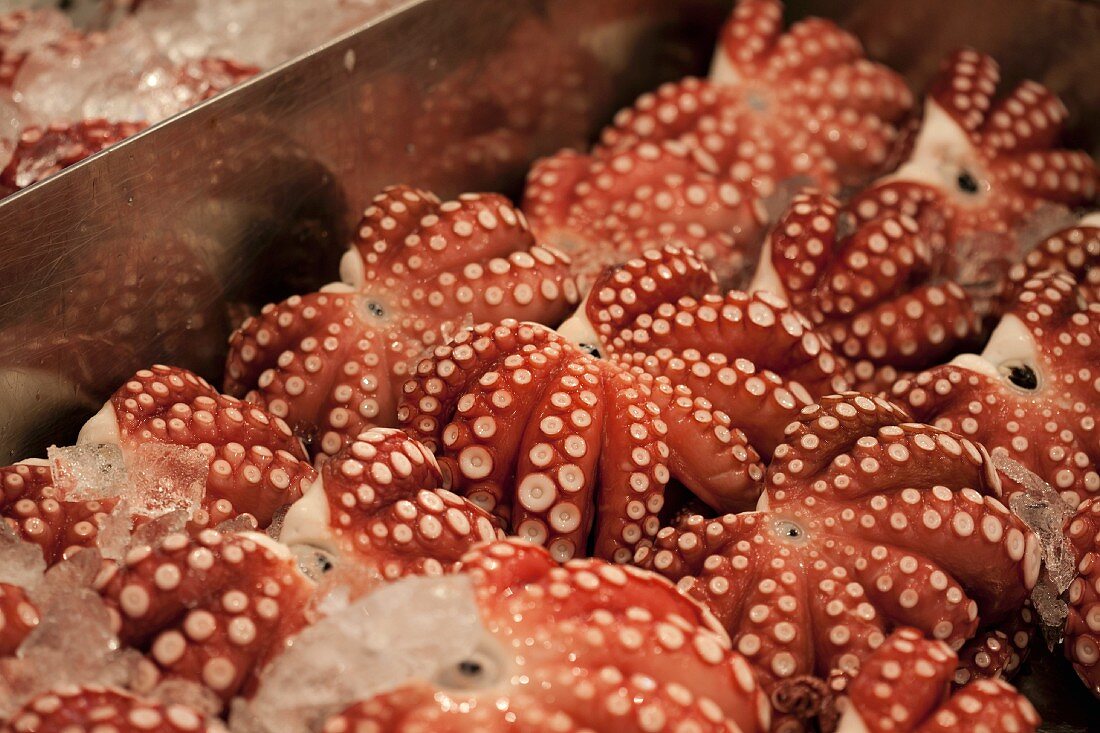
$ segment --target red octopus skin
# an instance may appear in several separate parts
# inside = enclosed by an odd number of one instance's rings
[[[897,133],[894,124],[908,111],[913,98],[899,75],[865,59],[858,40],[828,21],[810,17],[782,33],[782,4],[776,0],[741,0],[723,30],[709,79],[686,78],[641,96],[633,106],[620,112],[588,157],[568,150],[536,163],[530,171],[523,205],[539,237],[573,256],[577,275],[593,275],[602,266],[637,254],[668,239],[635,236],[636,230],[675,223],[696,241],[686,241],[714,264],[758,242],[766,216],[762,204],[785,180],[799,178],[828,189],[861,184],[883,172]],[[610,244],[625,234],[628,241]]]
[[[110,609],[117,614],[120,640],[144,651],[165,677],[199,683],[227,702],[235,694],[247,694],[255,683],[256,672],[306,623],[305,606],[315,584],[299,571],[295,558],[286,547],[261,534],[250,532],[226,534],[208,528],[196,534],[176,533],[164,537],[155,546],[141,545],[131,548],[121,565],[105,560],[94,585]]]
[[[296,500],[316,476],[301,443],[283,420],[258,405],[221,394],[199,376],[181,368],[157,365],[137,373],[119,388],[99,413],[82,428],[78,443],[119,444],[125,452],[147,442],[164,443],[197,449],[209,459],[210,471],[207,479],[204,507],[217,520],[248,512],[265,528],[277,508]]]
[[[14,654],[24,639],[38,624],[40,619],[38,610],[29,598],[25,590],[19,586],[0,582],[0,658]]]
[[[916,419],[958,432],[1024,465],[1058,490],[1072,507],[1100,491],[1100,477],[1096,468],[1100,453],[1094,416],[1100,411],[1100,375],[1096,371],[1100,358],[1100,303],[1081,303],[1074,278],[1066,272],[1047,272],[1025,282],[1013,308],[1004,315],[981,355],[963,354],[951,362],[895,383],[892,396],[911,411]]]
[[[668,245],[645,252],[644,256],[603,272],[596,280],[584,306],[584,316],[601,353],[614,362],[666,379],[704,399],[727,416],[739,441],[744,433],[746,456],[769,456],[783,438],[783,428],[817,397],[849,388],[846,360],[836,357],[825,339],[816,334],[808,320],[782,300],[765,293],[717,292],[714,273],[689,250]],[[726,472],[706,477],[690,471],[675,471],[693,492],[720,511],[751,509],[759,492],[759,472],[750,470],[734,476]],[[676,453],[710,450],[709,444],[689,445],[698,437],[670,435],[666,440]]]
[[[1085,153],[1054,148],[1068,112],[1060,100],[1046,88],[1027,80],[1001,99],[994,98],[1000,72],[994,59],[966,48],[947,58],[928,92],[921,127],[907,161],[894,173],[854,197],[850,207],[863,219],[875,218],[883,209],[901,211],[919,220],[931,212],[946,221],[948,242],[956,243],[976,233],[1010,236],[1039,206],[1056,204],[1070,207],[1086,205],[1097,196],[1098,174],[1095,162]],[[981,255],[997,263],[1014,248],[994,235],[992,251]]]
[[[101,119],[91,119],[73,123],[54,123],[43,128],[35,126],[22,131],[12,158],[0,174],[0,194],[6,194],[25,188],[114,144],[139,132],[147,126],[144,122],[111,122]]]
[[[481,546],[463,558],[463,571],[471,577],[483,622],[499,644],[500,670],[518,669],[516,674],[501,673],[502,681],[471,682],[465,689],[441,682],[412,682],[355,705],[326,721],[323,733],[344,733],[351,730],[419,731],[579,731],[612,730],[632,733],[694,730],[760,732],[767,730],[770,712],[752,672],[705,610],[678,594],[668,582],[654,574],[593,559],[571,561],[560,567],[545,550],[515,538]]]
[[[355,240],[340,269],[346,283],[265,307],[260,315],[245,322],[231,338],[226,371],[226,391],[256,400],[290,423],[298,434],[315,441],[313,448],[319,455],[332,456],[369,427],[394,425],[399,386],[428,348],[442,342],[468,319],[476,321],[511,317],[556,324],[578,300],[576,288],[568,273],[568,261],[555,252],[537,245],[521,212],[497,194],[466,194],[443,204],[432,193],[405,186],[393,186],[382,192],[365,212]]]
[[[304,545],[331,552],[353,564],[357,570],[375,580],[393,580],[409,574],[436,575],[452,571],[462,555],[476,543],[495,539],[498,534],[487,513],[477,506],[443,488],[443,476],[431,451],[396,429],[377,428],[363,433],[321,467],[319,478],[287,512],[278,539],[293,548]]]
[[[968,295],[953,281],[943,279],[943,252],[935,250],[935,234],[907,215],[889,211],[859,222],[849,234],[840,231],[857,220],[853,212],[830,196],[811,190],[797,195],[768,236],[752,288],[768,290],[787,299],[825,333],[839,353],[854,361],[857,378],[865,384],[906,369],[930,367],[975,341],[980,334],[980,321]]]
[[[1094,498],[1080,504],[1077,513],[1066,522],[1065,533],[1074,547],[1078,561],[1077,570],[1078,574],[1068,589],[1069,614],[1065,631],[1065,652],[1081,679],[1092,694],[1100,698],[1100,498]]]
[[[39,695],[22,706],[0,730],[4,733],[100,733],[107,731],[118,733],[215,733],[225,728],[206,722],[198,712],[182,704],[168,704],[139,698],[126,691],[97,685],[73,686],[67,685]]]
[[[754,665],[769,691],[781,692],[801,675],[853,674],[894,626],[913,626],[958,648],[982,625],[997,624],[1022,606],[1040,570],[1040,547],[1032,532],[998,500],[1003,480],[982,448],[968,440],[927,425],[911,423],[903,410],[875,396],[848,393],[822,399],[788,427],[788,441],[775,450],[760,511],[708,520],[697,515],[660,531],[651,547],[640,547],[634,562],[677,580],[682,591],[708,605],[732,636],[735,645]]]
[[[667,384],[594,356],[548,328],[506,320],[497,324],[484,323],[460,332],[450,344],[438,348],[417,366],[415,376],[405,384],[398,419],[408,434],[436,452],[450,488],[492,514],[511,532],[548,547],[555,558],[562,561],[586,552],[591,542],[596,556],[626,561],[641,537],[655,533],[669,475],[669,450],[664,441],[671,410],[661,411],[654,401],[654,391],[667,403],[678,398]],[[673,407],[687,414],[693,403],[685,396],[686,405]]]
[[[1047,270],[1063,270],[1073,275],[1077,281],[1080,294],[1089,302],[1100,302],[1100,212],[1093,212],[1083,217],[1073,226],[1057,231],[1044,239],[1019,262],[1012,265],[1006,275],[1001,294],[1002,310],[1007,310],[1014,304],[1024,284],[1038,274]]]
[[[836,733],[980,733],[986,731],[1014,731],[1018,733],[1033,733],[1038,729],[1039,717],[1029,701],[1006,683],[993,679],[975,681],[950,694],[948,683],[956,667],[955,653],[942,642],[925,639],[917,629],[903,628],[898,630],[866,660],[858,676],[850,683],[845,700],[846,709]]]
[[[45,461],[32,460],[0,469],[0,517],[24,539],[41,547],[47,565],[51,565],[81,549],[95,545],[99,530],[99,520],[109,514],[115,503],[114,499],[83,501],[67,501],[53,484],[51,469]]]

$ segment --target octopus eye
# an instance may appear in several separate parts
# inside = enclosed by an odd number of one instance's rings
[[[1038,386],[1038,376],[1032,367],[1022,362],[1012,362],[1001,365],[1000,370],[1012,384],[1022,389],[1029,390],[1035,390]]]
[[[380,318],[385,316],[385,310],[382,305],[373,301],[369,301],[366,306],[367,310],[373,315]]]
[[[299,568],[304,575],[316,581],[320,580],[322,576],[331,571],[335,566],[335,557],[330,553],[317,547],[302,546],[294,548],[294,552],[297,556]]]
[[[601,355],[598,346],[595,344],[587,342],[583,342],[578,344],[579,348],[586,353],[595,357],[600,357]]]
[[[466,690],[486,687],[497,682],[501,676],[501,666],[490,653],[482,649],[478,649],[457,662],[443,669],[437,680],[441,686],[456,690]]]
[[[978,182],[970,172],[964,169],[958,173],[956,180],[956,184],[959,190],[968,194],[976,194],[979,190],[979,186]]]
[[[789,541],[799,541],[805,539],[806,534],[802,527],[794,522],[787,520],[780,520],[775,523],[775,533],[782,539]]]

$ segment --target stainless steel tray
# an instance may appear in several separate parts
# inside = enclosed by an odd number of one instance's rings
[[[218,381],[229,324],[247,309],[333,279],[347,232],[373,192],[401,180],[451,194],[466,190],[517,191],[528,161],[563,146],[584,144],[618,107],[665,79],[703,70],[728,2],[703,0],[412,0],[362,28],[151,129],[0,203],[0,461],[12,462],[71,436],[75,427],[131,372],[154,361],[184,365]],[[1071,108],[1069,143],[1100,152],[1100,4],[1072,0],[790,0],[788,19],[814,14],[832,17],[860,35],[872,55],[903,71],[918,90],[948,50],[967,43],[996,56],[1008,82],[1034,77],[1057,91]],[[1036,699],[1050,731],[1100,730],[1100,704],[1087,695],[1062,661],[1039,654],[1021,685]],[[519,89],[553,83],[555,73],[583,73],[581,93],[543,120],[510,113],[529,103]],[[433,122],[458,116],[464,124],[444,129]]]

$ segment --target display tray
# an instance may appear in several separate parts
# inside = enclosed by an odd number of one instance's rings
[[[128,375],[153,362],[179,364],[218,382],[230,326],[261,304],[318,287],[335,272],[349,230],[374,192],[388,184],[407,181],[446,196],[478,189],[516,194],[529,161],[561,147],[586,144],[614,110],[666,79],[703,71],[728,3],[705,0],[411,0],[360,29],[272,70],[0,202],[0,456],[7,464],[73,438],[76,429]],[[1100,4],[1067,0],[846,0],[788,1],[788,20],[812,14],[834,18],[861,37],[871,56],[900,70],[919,90],[946,52],[969,44],[996,57],[1008,84],[1030,77],[1050,86],[1070,107],[1068,144],[1100,152]],[[1100,730],[1100,709],[1063,660],[1037,647],[1018,684],[1036,703],[1050,731]],[[505,113],[527,103],[523,81],[546,78],[545,65],[561,62],[585,75],[584,96],[545,119]],[[498,79],[493,102],[456,129],[432,122],[431,113]],[[501,68],[500,59],[518,44],[529,46],[531,64]]]

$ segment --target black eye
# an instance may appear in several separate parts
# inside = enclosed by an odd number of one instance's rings
[[[377,317],[384,317],[385,311],[383,307],[379,304],[372,301],[367,303],[367,310],[373,315]]]
[[[805,536],[805,532],[802,527],[794,522],[787,520],[776,521],[775,528],[776,533],[780,538],[792,540],[800,540]]]
[[[300,546],[293,549],[297,557],[299,569],[305,575],[315,581],[319,581],[323,575],[327,574],[335,568],[335,558],[329,553],[319,548]]]
[[[956,184],[960,190],[968,194],[974,194],[979,192],[979,185],[977,181],[969,171],[963,170],[958,173]]]
[[[498,655],[488,648],[481,648],[473,652],[468,656],[442,670],[436,679],[437,683],[446,688],[454,690],[468,690],[480,688],[492,685],[498,682],[504,674],[502,663]]]
[[[1023,389],[1032,390],[1036,389],[1038,385],[1038,377],[1034,370],[1029,366],[1025,364],[1014,364],[1006,367],[1007,371],[1007,376],[1010,382]]]
[[[596,357],[600,357],[600,353],[597,345],[592,343],[584,342],[579,344],[578,343],[579,348],[588,354]]]
[[[477,677],[483,673],[483,666],[478,660],[462,660],[457,666],[458,672],[465,677]]]

